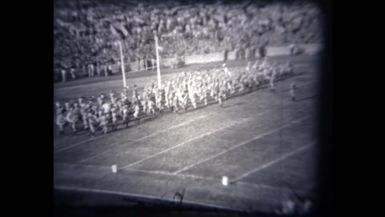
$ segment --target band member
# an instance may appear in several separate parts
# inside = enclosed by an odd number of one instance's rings
[[[138,119],[140,112],[140,105],[138,100],[137,103],[136,101],[133,105],[133,111],[134,109],[133,116],[135,119]]]
[[[68,110],[66,116],[66,120],[70,125],[74,134],[75,133],[77,132],[76,125],[77,121],[78,123],[79,117],[79,109],[77,107],[77,103],[75,103],[73,107]]]
[[[81,96],[79,99],[78,97],[78,101],[80,109],[80,113],[83,124],[83,128],[86,129],[88,129],[87,116],[87,111],[89,107],[87,103],[86,104]]]
[[[102,129],[104,134],[107,134],[108,132],[108,118],[106,113],[102,113],[100,117],[99,118],[99,124]]]
[[[63,135],[64,133],[64,126],[66,122],[65,117],[63,112],[62,111],[56,114],[56,124],[59,128],[59,134]]]
[[[115,92],[114,91],[110,93],[109,96],[111,104],[116,104],[117,100],[117,97]]]
[[[95,112],[96,111],[90,110],[87,115],[87,121],[89,125],[90,135],[91,136],[95,136],[96,130],[95,131],[96,125],[98,123],[98,119]]]
[[[55,102],[56,113],[54,114],[60,114],[64,112],[64,107],[59,103],[61,102]]]
[[[135,102],[138,100],[139,96],[138,89],[137,90],[137,86],[138,85],[134,84],[132,92],[132,101]]]
[[[162,99],[162,92],[159,88],[155,93],[155,96],[156,106],[159,112],[161,112],[163,110]]]
[[[148,98],[148,102],[147,100],[148,106],[148,113],[146,114],[154,116],[155,114],[155,104],[153,100],[154,99]]]
[[[192,104],[194,109],[198,108],[197,107],[196,98],[196,94],[194,86],[195,86],[194,83],[190,83],[190,85],[188,87],[188,97],[190,100]]]

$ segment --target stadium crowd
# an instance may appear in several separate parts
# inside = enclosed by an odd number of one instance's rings
[[[270,63],[265,59],[255,61],[255,63],[249,62],[245,69],[240,73],[231,72],[225,64],[221,68],[217,68],[192,72],[185,72],[177,74],[174,78],[162,82],[160,87],[153,83],[146,86],[140,91],[135,84],[128,92],[128,88],[119,93],[113,91],[107,95],[103,93],[96,97],[81,97],[75,100],[55,103],[56,113],[56,125],[58,126],[60,134],[64,134],[65,127],[70,127],[73,133],[77,133],[79,129],[88,130],[90,135],[94,136],[100,131],[105,134],[109,132],[117,129],[119,125],[124,125],[128,127],[130,122],[134,122],[138,121],[144,117],[155,117],[161,113],[173,111],[174,112],[186,111],[188,109],[196,109],[201,106],[207,106],[211,103],[218,103],[222,106],[223,102],[227,99],[246,92],[250,92],[261,87],[268,85],[273,92],[274,90],[274,83],[278,80],[294,75],[293,67],[290,62],[284,64]]]
[[[245,53],[246,58],[252,59],[259,46],[268,45],[282,45],[320,42],[321,38],[320,23],[320,12],[316,5],[311,2],[295,1],[264,4],[263,1],[246,1],[236,4],[217,1],[202,3],[198,1],[168,1],[158,2],[131,0],[115,0],[107,3],[101,0],[92,1],[88,0],[71,1],[55,0],[54,25],[54,59],[56,68],[64,73],[74,70],[74,75],[67,73],[73,79],[82,74],[105,76],[112,73],[111,65],[118,64],[118,50],[113,43],[118,40],[123,41],[124,50],[128,62],[139,60],[143,61],[154,58],[154,31],[158,34],[160,44],[164,49],[161,57],[173,57],[177,55],[188,55],[238,50]],[[90,68],[94,68],[90,74]]]

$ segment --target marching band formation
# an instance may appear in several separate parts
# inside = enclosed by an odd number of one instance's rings
[[[257,60],[254,64],[248,63],[244,71],[240,73],[232,73],[224,63],[221,68],[216,68],[208,70],[200,70],[192,73],[188,72],[179,73],[173,78],[162,83],[160,89],[154,82],[140,90],[135,84],[130,93],[128,88],[119,93],[113,91],[107,95],[103,93],[96,97],[93,96],[88,98],[83,97],[65,102],[55,102],[56,114],[56,124],[59,129],[59,133],[64,134],[65,127],[70,127],[73,134],[77,133],[80,129],[88,131],[90,136],[94,136],[100,131],[105,134],[115,130],[121,125],[128,127],[130,122],[136,122],[144,117],[155,117],[161,113],[172,111],[175,112],[185,111],[190,108],[196,109],[200,106],[208,106],[210,102],[218,103],[222,106],[223,102],[229,98],[246,92],[250,92],[261,87],[269,86],[271,91],[275,89],[274,85],[276,81],[295,75],[292,65],[289,61],[284,64],[270,63],[265,59],[261,60]],[[292,83],[290,93],[293,101],[295,99],[295,85]],[[131,94],[131,100],[128,98]]]

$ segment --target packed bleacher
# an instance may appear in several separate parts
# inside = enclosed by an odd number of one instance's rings
[[[102,71],[101,75],[108,75],[107,70],[108,66],[118,64],[119,56],[118,49],[114,42],[118,40],[122,41],[124,51],[128,63],[145,58],[154,58],[154,30],[158,36],[160,45],[164,48],[161,55],[164,58],[181,55],[203,54],[229,50],[245,49],[251,54],[261,45],[273,46],[295,44],[316,43],[322,41],[320,9],[310,1],[281,1],[266,3],[262,1],[242,1],[238,3],[228,3],[224,1],[159,1],[121,0],[106,1],[98,0],[91,1],[87,0],[73,1],[55,0],[54,15],[54,57],[56,74],[60,74],[60,70],[75,68],[73,79],[80,75],[85,74],[90,64]]]

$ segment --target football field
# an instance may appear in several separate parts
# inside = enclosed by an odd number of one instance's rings
[[[89,138],[87,134],[58,136],[55,130],[54,143],[54,186],[55,190],[89,192],[101,195],[116,195],[116,203],[121,203],[124,197],[134,197],[152,200],[173,201],[176,192],[184,192],[183,203],[241,211],[261,211],[272,212],[294,192],[307,197],[312,197],[317,183],[316,172],[318,156],[317,120],[318,87],[318,56],[304,56],[293,59],[294,69],[298,75],[276,83],[276,91],[272,92],[267,88],[262,89],[226,100],[222,107],[215,104],[182,113],[166,113],[152,120],[143,120],[138,124],[107,134]],[[118,88],[121,83],[117,78],[107,81],[55,88],[55,100],[65,99]],[[290,84],[294,80],[298,86],[297,101],[291,101],[289,92]],[[138,86],[157,77],[133,77]],[[222,185],[222,176],[227,176],[230,182],[227,186]],[[227,64],[230,66],[245,65],[245,61]],[[117,173],[112,172],[111,165],[117,165]]]

